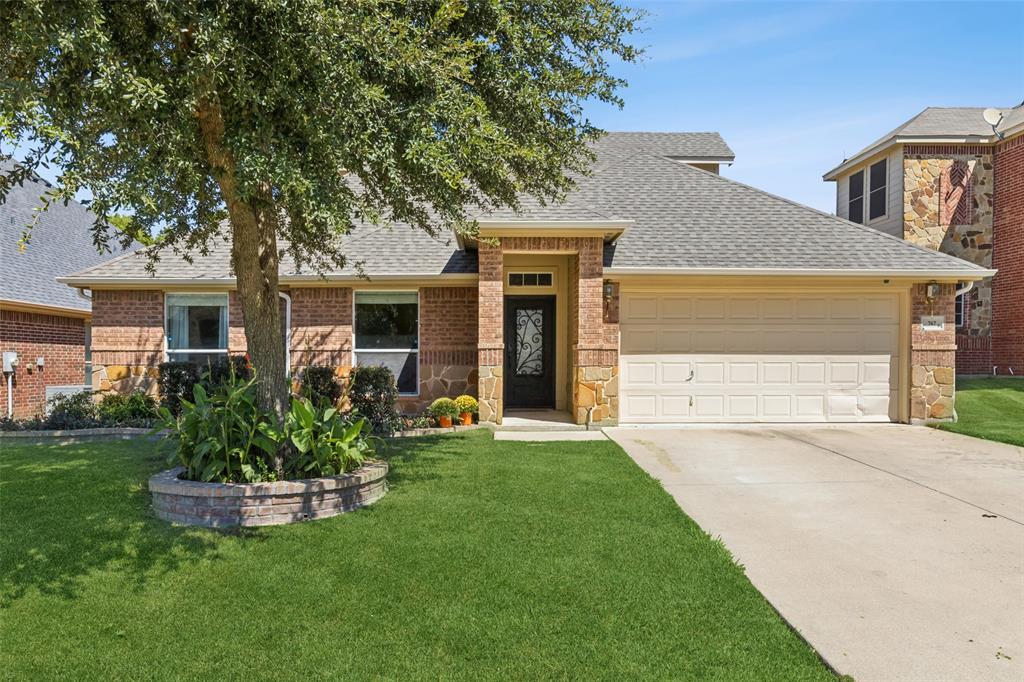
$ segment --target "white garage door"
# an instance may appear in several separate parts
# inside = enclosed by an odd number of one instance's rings
[[[694,422],[709,421],[818,422],[885,421],[898,420],[899,295],[895,294],[765,294],[648,293],[625,291],[621,301],[620,420],[624,423]]]

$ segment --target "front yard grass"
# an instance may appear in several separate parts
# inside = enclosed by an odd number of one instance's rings
[[[365,679],[626,678],[819,680],[833,677],[811,649],[786,626],[725,552],[678,509],[672,499],[613,443],[497,443],[484,431],[455,436],[404,440],[390,446],[392,491],[375,506],[328,520],[250,531],[224,532],[169,526],[149,511],[148,476],[165,465],[148,442],[112,442],[70,446],[0,446],[0,634],[0,677],[8,679]]]
[[[957,422],[936,424],[938,428],[980,438],[1024,446],[1024,378],[1002,377],[957,379],[956,398]]]

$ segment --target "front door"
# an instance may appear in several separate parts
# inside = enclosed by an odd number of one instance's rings
[[[555,296],[510,296],[505,298],[505,369],[504,396],[505,406],[509,408],[554,408],[555,369],[554,364],[555,329]]]

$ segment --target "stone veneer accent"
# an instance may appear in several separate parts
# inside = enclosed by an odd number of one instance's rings
[[[927,284],[914,284],[911,293],[912,314],[911,323],[911,380],[910,395],[912,420],[950,420],[954,418],[956,344],[953,323],[955,292],[955,284],[941,284],[939,296],[930,301],[925,297]],[[924,331],[921,327],[921,317],[940,314],[946,318],[946,327],[941,331]]]
[[[904,238],[912,243],[955,256],[987,268],[992,268],[995,177],[992,148],[974,145],[905,145],[904,153]],[[966,301],[963,335],[987,337],[990,333],[992,316],[992,295],[991,280],[978,281]],[[945,201],[950,197],[961,197],[961,192],[949,182],[954,164],[962,164],[970,175],[966,220],[959,224],[950,221],[956,212],[956,207]]]
[[[419,396],[399,398],[399,406],[402,411],[409,412],[423,410],[437,397],[453,397],[463,394],[478,395],[477,340],[478,292],[476,287],[425,287],[420,289],[419,308],[420,347],[419,352]]]
[[[92,296],[92,343],[93,389],[102,392],[128,392],[139,389],[155,396],[157,392],[157,367],[163,360],[164,314],[163,293],[159,291],[139,290],[94,290]]]
[[[326,518],[366,506],[381,498],[387,491],[386,475],[389,466],[383,461],[375,461],[341,476],[303,480],[248,484],[226,484],[189,481],[178,478],[184,469],[180,467],[155,474],[149,479],[154,511],[159,518],[178,524],[214,527],[275,525]]]

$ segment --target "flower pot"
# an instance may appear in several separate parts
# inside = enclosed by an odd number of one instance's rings
[[[438,418],[439,424],[441,428],[448,428],[452,426],[452,418],[449,416],[439,416]]]
[[[472,413],[466,412],[460,414],[461,425],[473,425],[473,417]]]

